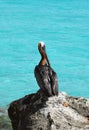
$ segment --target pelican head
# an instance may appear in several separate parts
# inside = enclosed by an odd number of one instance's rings
[[[48,64],[49,67],[50,65],[50,61],[49,63],[48,57],[46,51],[45,43],[42,41],[41,40],[38,44],[38,49],[40,53],[42,58],[41,59],[40,63],[39,64],[43,65]]]
[[[39,50],[42,49],[44,51],[46,51],[45,48],[46,50],[45,43],[42,41],[41,40],[38,44],[38,48]]]

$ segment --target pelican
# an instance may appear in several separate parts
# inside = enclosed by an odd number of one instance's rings
[[[48,58],[46,51],[46,49],[45,45],[43,41],[42,41],[38,43],[38,48],[39,52],[41,55],[41,59],[39,63],[35,68],[34,72],[36,79],[37,82],[39,87],[40,87],[40,88],[44,93],[44,94],[48,96],[48,97],[58,95],[58,79],[56,74],[53,69],[52,69],[49,61]]]

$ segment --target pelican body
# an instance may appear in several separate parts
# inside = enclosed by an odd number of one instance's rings
[[[58,93],[58,79],[56,74],[52,68],[51,67],[47,56],[46,51],[45,44],[43,42],[39,42],[38,45],[38,49],[41,55],[41,59],[39,63],[35,68],[34,73],[38,84],[40,88],[44,93],[44,94],[48,96],[52,96],[56,95],[57,97]]]

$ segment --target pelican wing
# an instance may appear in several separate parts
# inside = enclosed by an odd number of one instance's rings
[[[37,65],[35,68],[34,72],[36,79],[37,82],[40,88],[40,89],[44,91],[46,95],[51,96],[52,96],[52,91],[50,81],[49,71],[48,66]]]
[[[53,95],[58,95],[58,80],[56,72],[50,67],[49,70],[50,81],[52,92]]]

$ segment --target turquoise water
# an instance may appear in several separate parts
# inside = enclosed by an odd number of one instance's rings
[[[43,0],[19,0],[21,1],[15,0],[0,0],[0,106],[3,107],[7,105],[12,101],[30,93],[35,92],[39,89],[36,82],[34,75],[34,69],[36,65],[40,61],[40,56],[37,49],[37,45],[40,40],[45,42],[49,58],[52,66],[57,73],[59,81],[59,91],[66,91],[69,95],[78,96],[89,97],[89,0],[50,0],[52,1],[47,0],[41,1]]]

